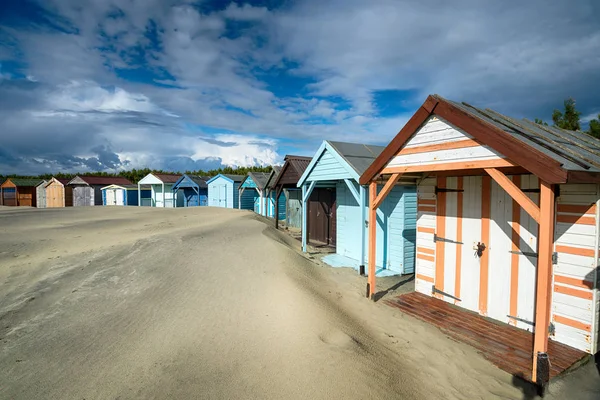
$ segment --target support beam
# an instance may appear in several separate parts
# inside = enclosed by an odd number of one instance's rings
[[[363,204],[361,203],[360,202],[360,196],[353,183],[352,180],[346,178],[344,181],[358,204]]]
[[[246,188],[240,187],[238,189],[238,209],[241,209],[241,205],[242,201],[241,201],[243,193],[245,189]]]
[[[308,209],[308,201],[313,191],[317,181],[310,182],[310,186],[303,185],[302,188],[303,195],[302,198],[302,251],[305,252],[307,251],[308,235],[307,229]]]
[[[377,221],[377,207],[374,205],[377,197],[377,182],[371,182],[369,186],[369,198],[370,202],[369,211],[369,220],[368,225],[369,237],[368,283],[367,289],[368,297],[372,300],[375,293],[375,288],[376,280],[375,276],[376,272],[376,243]]]
[[[441,163],[433,164],[402,166],[396,166],[388,167],[382,170],[381,174],[403,173],[420,172],[433,172],[475,169],[509,167],[515,167],[516,165],[506,159],[502,159],[498,159],[462,162]]]
[[[281,194],[282,188],[281,186],[277,186],[275,189],[275,217],[275,228],[278,229],[279,221],[279,198]]]
[[[165,194],[165,190],[164,181],[162,184],[162,195],[163,199],[162,206],[164,208],[166,208],[165,200],[166,200]]]
[[[539,353],[547,353],[548,341],[548,329],[550,321],[551,300],[552,288],[552,258],[554,235],[555,199],[555,195],[552,186],[544,181],[540,181],[540,215],[538,245],[538,256],[536,289],[535,324],[532,375],[532,381],[543,385],[547,382],[540,382],[538,378],[537,359]]]
[[[141,206],[141,186],[138,182],[138,206]],[[66,191],[66,188],[62,189]],[[65,205],[66,207],[66,204]]]
[[[364,274],[365,259],[366,247],[366,216],[367,218],[366,212],[368,205],[366,199],[366,190],[364,186],[359,186],[359,202],[361,210],[361,224],[360,228],[361,236],[360,262],[360,268]]]
[[[388,180],[384,186],[382,190],[372,204],[375,209],[379,208],[379,207],[393,188],[400,178],[402,174],[398,173],[394,173]],[[373,199],[370,200],[373,201]]]
[[[496,182],[500,186],[510,195],[512,199],[518,203],[539,225],[540,221],[540,208],[510,179],[500,171],[494,168],[486,168],[485,170]]]

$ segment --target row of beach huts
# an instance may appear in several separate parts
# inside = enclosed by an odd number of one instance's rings
[[[2,186],[4,204],[54,207],[85,205],[131,205],[160,207],[207,206],[249,209],[301,231],[303,251],[310,245],[336,249],[322,260],[333,266],[352,266],[368,276],[367,296],[374,297],[377,277],[398,274],[415,274],[415,290],[420,294],[449,303],[519,329],[532,333],[526,379],[541,383],[562,367],[561,355],[550,354],[550,364],[543,364],[554,341],[589,354],[596,354],[599,345],[600,303],[598,267],[600,252],[600,141],[584,134],[513,119],[488,109],[484,110],[431,95],[387,146],[324,141],[313,157],[286,156],[283,167],[273,167],[271,173],[250,173],[246,176],[222,175],[203,177],[150,174],[135,185],[121,178],[79,176],[68,182],[56,178],[44,183],[9,178]],[[509,355],[511,343],[505,343]]]

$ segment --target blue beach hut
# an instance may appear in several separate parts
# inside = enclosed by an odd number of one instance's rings
[[[137,206],[139,198],[138,190],[141,190],[141,198],[147,198],[151,197],[151,187],[143,187],[139,188],[138,185],[133,184],[129,185],[121,185],[113,184],[101,188],[103,206],[109,206],[113,205],[120,206]]]
[[[208,188],[208,205],[213,207],[232,208],[239,208],[239,198],[238,194],[239,186],[246,177],[241,175],[219,174],[212,178],[207,182]]]
[[[324,141],[296,185],[302,189],[303,208],[312,203],[308,212],[303,214],[302,245],[305,252],[308,243],[314,241],[311,235],[320,232],[310,224],[320,227],[327,224],[318,219],[331,218],[330,225],[335,227],[330,242],[335,246],[336,252],[323,258],[325,262],[333,266],[353,267],[363,272],[368,256],[366,251],[368,225],[373,222],[367,220],[369,199],[367,188],[358,184],[362,174],[382,151],[385,147],[342,142]],[[415,266],[415,252],[417,205],[416,180],[408,176],[393,188],[389,195],[379,208],[377,218],[377,274],[382,276],[413,273]],[[330,191],[326,199],[332,196],[335,200],[326,204],[322,200],[324,190]],[[322,240],[317,239],[316,243],[321,244]],[[327,207],[333,208],[327,213]]]
[[[255,172],[249,172],[245,178],[241,183],[238,191],[239,201],[238,208],[243,209],[252,210],[260,215],[267,216],[267,207],[268,209],[266,188],[269,177],[269,173]]]
[[[172,190],[176,195],[177,202],[176,207],[183,207],[208,206],[208,186],[207,182],[212,178],[208,177],[200,177],[200,176],[184,174],[173,186]]]
[[[275,218],[275,212],[277,211],[279,215],[278,218],[280,220],[286,220],[286,214],[287,194],[285,190],[279,197],[277,206],[275,205],[277,192],[275,185],[275,183],[279,174],[282,170],[282,166],[271,166],[272,170],[267,181],[266,189],[267,195],[267,217]]]

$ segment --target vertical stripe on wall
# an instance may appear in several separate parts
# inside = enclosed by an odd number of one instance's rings
[[[442,241],[436,241],[435,262],[435,284],[437,290],[444,291],[444,269],[445,247],[445,243]],[[436,233],[437,237],[445,238],[446,197],[446,193],[442,191],[437,193]],[[441,189],[446,189],[446,177],[437,177],[437,187]],[[443,298],[441,294],[437,293],[434,295],[439,298]]]
[[[485,246],[489,246],[490,232],[491,199],[491,176],[482,176],[482,195],[481,226],[482,230],[481,235],[481,241]],[[487,247],[483,252],[480,261],[480,282],[479,305],[480,313],[483,315],[487,315],[487,310],[489,275],[489,250]]]
[[[464,186],[463,182],[464,178],[459,176],[457,179],[457,225],[456,242],[462,242],[463,230],[462,218],[463,214],[463,192]],[[456,252],[456,256],[455,293],[456,298],[460,298],[461,281],[461,277],[462,249],[459,247]],[[459,303],[455,299],[455,304]]]
[[[511,266],[510,289],[510,310],[509,312],[510,316],[514,317],[518,316],[518,294],[519,286],[518,288],[519,278],[519,254],[513,253],[511,256]],[[520,239],[520,221],[521,209],[518,203],[513,199],[512,210],[512,251],[516,252],[519,251]],[[515,185],[519,188],[521,188],[521,176],[515,175],[512,180]],[[517,320],[510,317],[509,323],[513,325],[517,325]]]

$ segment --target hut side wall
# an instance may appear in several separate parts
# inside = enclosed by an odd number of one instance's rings
[[[288,189],[288,201],[286,209],[286,225],[289,227],[298,228],[302,228],[302,193],[300,189]]]
[[[20,206],[36,207],[37,201],[36,203],[37,196],[36,187],[28,186],[24,187],[19,187],[17,190],[17,205]]]
[[[73,206],[77,207],[78,206],[94,206],[94,190],[92,187],[85,185],[73,185]]]
[[[237,189],[239,187],[239,183],[235,185],[235,197],[234,194],[234,184],[223,177],[219,177],[210,182],[208,190],[208,206],[230,208],[237,208],[238,201],[236,199],[238,194]]]
[[[45,208],[46,206],[46,197],[45,182],[36,187],[36,207],[39,208]]]

